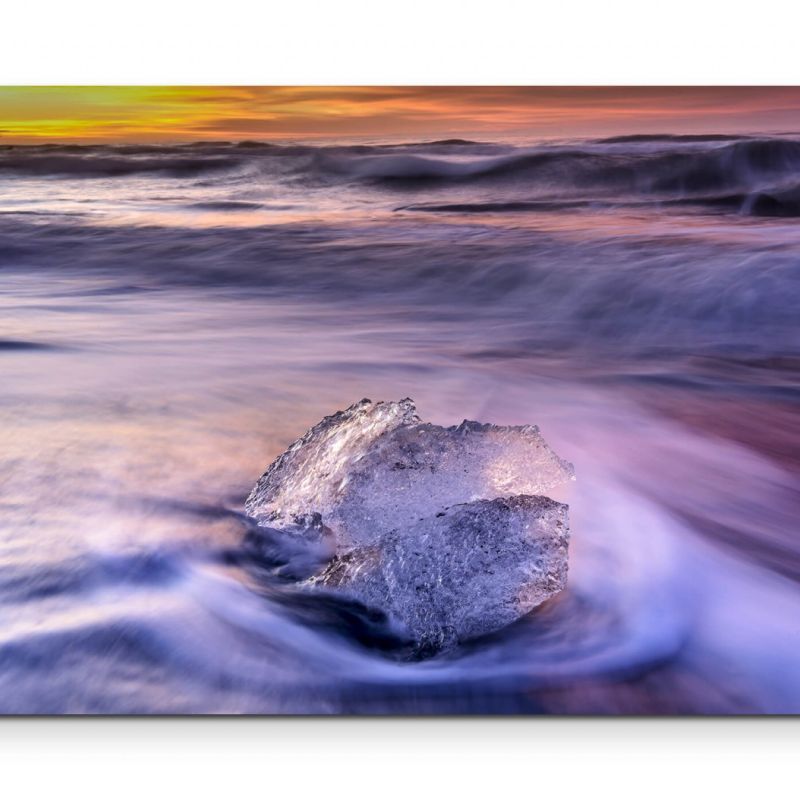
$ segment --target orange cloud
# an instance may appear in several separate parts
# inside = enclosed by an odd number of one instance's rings
[[[72,142],[181,141],[204,139],[271,139],[362,136],[387,139],[417,136],[495,135],[568,136],[667,131],[706,132],[800,130],[800,87],[777,87],[193,87],[116,86],[38,87],[0,87],[0,139],[4,142],[68,141]]]

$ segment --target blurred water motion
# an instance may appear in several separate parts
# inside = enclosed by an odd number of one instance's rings
[[[800,144],[790,139],[666,140],[579,142],[523,147],[506,144],[239,148],[229,145],[182,148],[11,148],[0,153],[0,309],[0,711],[7,713],[800,713],[800,540],[798,536],[800,230],[792,219]],[[413,396],[424,418],[449,425],[467,418],[506,424],[537,423],[556,452],[574,462],[578,479],[568,494],[573,528],[569,590],[502,633],[429,661],[409,663],[354,631],[334,609],[299,601],[289,585],[248,560],[243,499],[268,462],[319,418],[364,396],[379,400]]]

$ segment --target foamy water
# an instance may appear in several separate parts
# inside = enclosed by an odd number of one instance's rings
[[[531,145],[450,142],[386,147],[214,145],[161,148],[17,148],[0,151],[0,426],[0,711],[8,713],[800,713],[800,544],[798,540],[800,231],[795,222],[800,143],[788,139],[670,139]],[[569,490],[572,531],[569,590],[498,635],[430,660],[410,663],[327,605],[307,601],[247,549],[243,500],[271,458],[321,417],[366,396],[381,400],[413,396],[423,418],[449,425],[467,418],[502,424],[537,423],[554,450],[575,464],[578,480]]]

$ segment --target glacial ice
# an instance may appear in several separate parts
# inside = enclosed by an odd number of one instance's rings
[[[534,426],[505,427],[466,421],[448,428],[422,422],[409,398],[396,402],[361,401],[321,421],[287,449],[262,475],[246,502],[246,511],[259,525],[317,547],[324,542],[332,559],[303,584],[308,590],[335,592],[384,612],[420,646],[436,649],[492,631],[517,619],[565,587],[567,569],[568,507],[542,495],[557,485],[574,478],[573,466],[555,455]]]
[[[563,588],[566,582],[568,533],[567,506],[544,497],[525,495],[467,503],[386,533],[371,545],[359,547],[333,559],[321,575],[311,580],[311,585],[341,592],[369,607],[383,610],[392,619],[400,622],[413,640],[424,649],[435,650],[488,633],[517,620]]]
[[[325,418],[297,440],[271,464],[258,481],[245,503],[246,512],[261,524],[276,527],[283,525],[306,529],[306,533],[314,538],[322,515],[328,520],[331,512],[341,504],[343,491],[347,484],[350,473],[382,434],[402,426],[420,422],[411,400],[373,403],[365,399],[345,409]]]
[[[362,401],[322,421],[289,447],[266,471],[246,502],[246,512],[263,524],[305,526],[312,536],[322,522],[327,532],[334,536],[338,551],[373,542],[386,531],[424,518],[455,504],[515,495],[539,495],[572,478],[574,468],[551,451],[535,426],[503,427],[469,421],[447,428],[421,422],[411,399],[394,402]]]

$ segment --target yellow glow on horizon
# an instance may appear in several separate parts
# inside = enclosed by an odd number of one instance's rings
[[[800,87],[303,87],[36,86],[30,87],[0,87],[0,143],[66,142],[164,142],[218,139],[271,139],[362,136],[389,137],[420,135],[449,136],[472,132],[515,133],[545,136],[677,131],[684,132],[734,132],[740,130],[783,130],[800,128]]]

